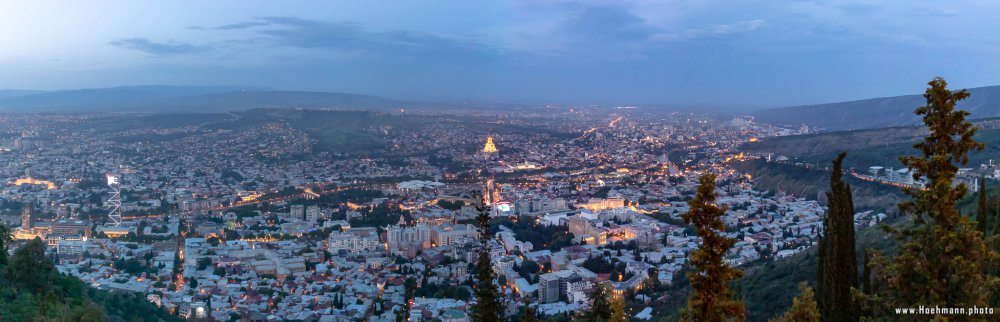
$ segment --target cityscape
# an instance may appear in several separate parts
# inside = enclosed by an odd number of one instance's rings
[[[151,302],[183,318],[294,320],[347,320],[394,321],[400,309],[408,306],[408,315],[430,320],[457,321],[468,320],[470,267],[475,261],[480,237],[474,223],[478,204],[487,205],[496,228],[488,248],[510,310],[529,298],[542,316],[566,316],[587,306],[587,290],[602,282],[646,305],[634,314],[651,319],[654,305],[680,273],[699,240],[681,218],[698,186],[694,179],[707,172],[718,174],[719,205],[726,205],[726,235],[737,241],[724,260],[735,267],[792,256],[817,244],[826,207],[802,195],[756,188],[751,175],[730,165],[748,159],[787,160],[741,152],[738,146],[770,137],[807,134],[810,129],[790,129],[757,123],[747,118],[721,119],[689,113],[647,114],[606,109],[583,112],[549,108],[548,114],[568,121],[538,128],[533,116],[504,115],[502,123],[468,121],[460,128],[423,124],[378,131],[394,149],[357,154],[310,151],[314,137],[279,120],[237,130],[212,130],[213,123],[195,118],[178,127],[148,127],[93,134],[86,125],[104,116],[9,115],[3,121],[15,135],[4,140],[3,171],[10,185],[2,191],[7,208],[20,207],[1,218],[13,228],[14,244],[41,237],[52,252],[60,272],[77,277],[99,290],[142,293]],[[869,210],[853,215],[858,229],[879,224],[887,213]],[[404,281],[419,276],[417,296],[407,305]],[[475,119],[489,118],[468,110],[449,117]],[[567,132],[548,134],[541,131],[553,126]],[[998,171],[993,165],[983,164],[983,170]],[[315,154],[307,159],[297,156],[306,152]],[[336,116],[339,111],[317,111]]]
[[[899,52],[897,41],[921,42],[895,33],[911,20],[868,34],[853,31],[854,20],[809,27],[810,38],[766,47],[746,39],[788,40],[775,23],[804,23],[791,16],[832,18],[827,11],[876,18],[899,6],[765,5],[775,13],[743,20],[706,27],[667,27],[689,19],[715,20],[731,13],[696,13],[677,3],[677,17],[652,4],[514,3],[508,4],[458,4],[448,10],[410,4],[373,8],[352,4],[292,4],[287,8],[242,8],[195,19],[196,3],[162,4],[164,26],[117,16],[130,9],[153,14],[151,4],[74,4],[78,10],[102,9],[137,26],[135,34],[174,35],[160,40],[130,36],[108,22],[90,26],[82,36],[101,45],[79,45],[83,53],[52,58],[53,73],[76,60],[82,65],[51,75],[31,65],[54,49],[17,38],[0,41],[17,54],[0,55],[0,67],[15,74],[0,77],[0,89],[0,279],[0,321],[369,321],[373,322],[592,321],[993,321],[1000,301],[1000,96],[995,63],[934,65],[915,53],[900,59],[921,66],[878,89],[886,70],[874,70],[850,86],[852,75],[828,70],[838,84],[817,95],[826,82],[799,79],[800,55],[842,63],[839,50],[813,57],[809,50],[831,37],[846,46],[876,44]],[[776,60],[717,56],[719,43],[732,43],[731,52],[787,58],[788,68]],[[61,5],[11,5],[15,12],[42,18]],[[978,24],[991,24],[972,4],[964,4],[959,14]],[[908,17],[952,17],[929,6],[905,11]],[[45,38],[70,40],[71,31],[55,26],[40,29]],[[694,67],[650,61],[676,59],[695,65],[721,64],[727,71]],[[963,38],[972,52],[949,58],[979,57],[982,43]],[[774,72],[773,85],[745,75]],[[0,24],[36,28],[36,22],[18,21]],[[675,55],[674,48],[691,48],[691,54]],[[387,23],[381,12],[400,19]]]

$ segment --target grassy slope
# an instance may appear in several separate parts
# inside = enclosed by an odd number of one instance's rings
[[[780,191],[797,196],[816,200],[820,193],[827,190],[829,179],[829,172],[824,170],[810,169],[798,166],[773,162],[769,163],[763,160],[751,160],[734,164],[735,169],[753,174],[755,187],[762,190]],[[845,176],[845,181],[852,185],[856,210],[860,211],[867,210],[875,210],[888,213],[895,211],[895,205],[905,198],[905,194],[898,188],[857,180],[849,176]],[[848,159],[854,157],[849,155]]]
[[[746,269],[746,277],[742,280],[743,294],[748,315],[748,321],[765,321],[784,312],[791,306],[792,298],[798,295],[798,283],[805,281],[815,288],[818,268],[818,254],[816,248],[812,247],[805,252],[786,258]],[[863,250],[871,248],[887,254],[895,253],[895,241],[883,232],[879,226],[866,228],[857,232],[857,242],[856,246],[859,265],[863,262]],[[861,271],[859,266],[859,275]]]
[[[810,135],[777,137],[745,144],[739,148],[743,151],[753,153],[770,153],[787,156],[795,161],[826,166],[839,151],[847,151],[850,155],[845,161],[845,167],[861,169],[876,165],[899,168],[898,156],[917,153],[911,146],[927,134],[923,127],[894,127],[873,130],[835,132]],[[975,138],[987,144],[986,150],[969,154],[971,164],[986,162],[1000,153],[1000,119],[990,119],[973,122],[981,129]]]

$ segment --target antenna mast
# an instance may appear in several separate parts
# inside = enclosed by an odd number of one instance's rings
[[[112,190],[112,196],[107,201],[108,206],[110,209],[108,216],[114,227],[120,226],[122,220],[121,211],[121,195],[120,184],[121,176],[118,174],[106,173],[107,184]]]

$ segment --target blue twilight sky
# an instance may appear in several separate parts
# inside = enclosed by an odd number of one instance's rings
[[[918,93],[933,76],[944,76],[956,87],[1000,86],[1000,1],[842,0],[696,0],[562,1],[558,0],[468,1],[45,1],[0,0],[0,88],[33,89],[84,88],[147,84],[196,85],[254,85],[282,89],[352,92],[422,100],[497,100],[542,102],[747,107],[794,105]]]

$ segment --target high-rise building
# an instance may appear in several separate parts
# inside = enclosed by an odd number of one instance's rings
[[[487,180],[484,186],[483,196],[484,198],[484,204],[488,206],[492,205],[495,203],[499,202],[498,197],[495,181],[491,176]]]
[[[290,217],[298,219],[303,219],[305,214],[305,207],[302,205],[292,205],[290,211]]]
[[[445,225],[434,227],[431,233],[431,241],[434,246],[446,246],[463,245],[478,240],[479,236],[478,231],[473,225],[467,224],[463,225]]]
[[[432,228],[428,225],[424,223],[419,223],[414,226],[389,225],[385,228],[387,240],[387,246],[392,252],[412,249],[423,249],[431,246],[431,234]]]
[[[354,253],[362,252],[375,251],[381,250],[385,248],[380,242],[377,230],[373,227],[363,227],[359,228],[352,228],[345,232],[332,232],[328,240],[328,252],[336,253],[342,250]]]
[[[313,222],[317,221],[321,218],[321,214],[320,207],[316,205],[312,205],[308,207],[307,207],[305,211],[305,220],[308,221]]]

